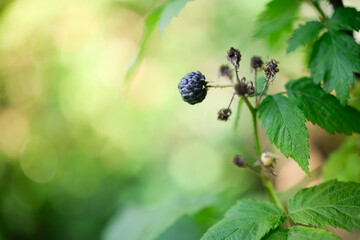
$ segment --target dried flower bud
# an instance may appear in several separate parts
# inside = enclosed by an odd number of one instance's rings
[[[252,69],[257,70],[262,68],[263,64],[263,62],[260,57],[257,56],[253,56],[251,59],[251,61],[250,65]]]
[[[246,95],[246,94],[251,95],[255,93],[255,89],[253,85],[252,81],[251,81],[247,83],[244,77],[241,81],[236,84],[235,84],[234,88],[237,95],[241,96]]]
[[[264,68],[265,76],[265,81],[268,82],[272,82],[275,78],[276,73],[279,72],[278,65],[279,62],[273,59],[266,61],[266,67]]]
[[[234,87],[235,91],[237,95],[242,96],[248,93],[248,86],[246,82],[242,81],[241,81],[237,83],[236,83]]]
[[[236,68],[240,67],[239,66],[239,63],[241,59],[241,55],[239,50],[235,49],[232,46],[229,51],[227,53],[227,60],[231,62],[235,67]]]
[[[240,168],[245,168],[247,166],[245,158],[239,155],[236,155],[233,159],[233,163]]]
[[[222,76],[227,78],[231,81],[232,81],[233,75],[233,73],[229,66],[225,65],[222,65],[219,70],[219,76]]]
[[[227,108],[223,108],[219,110],[218,115],[218,120],[225,121],[227,121],[228,120],[232,113],[231,109]]]
[[[269,152],[263,152],[260,159],[261,159],[262,164],[265,166],[270,166],[274,163],[272,162],[276,162],[277,155],[276,157],[276,155]]]
[[[268,165],[270,166],[264,166],[264,168],[263,168],[265,172],[274,175],[272,176],[276,176],[275,172],[274,167],[273,165]]]

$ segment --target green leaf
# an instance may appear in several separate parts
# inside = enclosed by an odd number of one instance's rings
[[[288,43],[287,53],[289,53],[293,51],[300,46],[304,45],[310,41],[316,38],[320,32],[320,31],[323,27],[323,26],[320,22],[316,21],[310,21],[303,24],[305,25],[300,25],[293,33],[291,37],[289,38]]]
[[[310,175],[308,167],[309,151],[308,132],[304,122],[305,122],[305,116],[295,103],[291,101],[287,98],[278,94],[276,95],[269,95],[260,104],[258,109],[259,115],[259,119],[261,122],[271,143],[275,144],[280,151],[287,157],[292,157],[307,174]]]
[[[336,132],[350,135],[354,132],[360,133],[360,113],[356,109],[349,106],[342,106],[338,99],[332,95],[327,93],[319,86],[314,84],[312,79],[304,77],[297,80],[293,80],[287,83],[286,86],[288,97],[296,102],[298,106],[303,112],[306,118],[314,124],[317,124],[328,132],[332,134]]]
[[[326,33],[318,40],[314,46],[309,65],[314,82],[317,84],[324,80],[324,86],[326,91],[329,92],[335,89],[337,98],[340,100],[341,104],[345,105],[349,96],[349,85],[353,85],[353,72],[360,72],[360,59],[358,55],[359,50],[359,46],[352,37],[349,36],[345,33],[336,31]]]
[[[266,235],[263,239],[264,240],[287,240],[288,238],[288,233],[289,229],[280,227],[274,230],[273,230]]]
[[[206,230],[202,224],[196,218],[186,215],[179,219],[169,228],[157,238],[155,239],[158,240],[170,240],[168,239],[177,240],[181,240],[185,239],[190,240],[198,240]]]
[[[186,4],[188,2],[194,0],[171,0],[167,3],[166,3],[160,17],[159,23],[159,27],[160,35],[162,35],[168,25],[170,24],[171,20],[179,14],[181,10]]]
[[[294,226],[290,228],[288,240],[315,240],[313,239],[320,240],[342,240],[338,237],[333,235],[333,233],[328,231],[324,229],[314,228],[302,226]]]
[[[219,206],[211,206],[200,211],[194,214],[189,215],[185,215],[180,218],[175,222],[158,237],[157,236],[156,240],[199,240],[206,231],[209,228],[220,219],[224,213],[223,210],[220,215]]]
[[[265,77],[263,76],[261,76],[257,78],[257,83],[256,81],[257,89],[257,94],[260,95],[262,91],[265,84]],[[265,94],[266,94],[268,89],[268,84],[265,88],[264,93]]]
[[[358,11],[354,8],[338,8],[333,14],[331,18],[327,21],[327,25],[330,29],[335,30],[341,30],[339,29],[346,30],[352,30],[359,31],[360,29],[360,12]]]
[[[274,44],[277,40],[283,36],[288,34],[292,29],[292,25],[296,18],[298,13],[301,0],[294,0],[290,1],[286,0],[272,0],[266,5],[265,9],[259,16],[257,21],[258,27],[255,33],[255,37],[266,37],[270,39],[270,43]]]
[[[348,138],[340,148],[330,155],[326,162],[325,166],[324,166],[322,175],[324,180],[328,180],[336,178],[337,180],[346,181],[353,181],[360,182],[360,149],[358,145],[359,137],[355,137],[351,138]]]
[[[156,9],[146,18],[145,23],[145,27],[144,31],[140,45],[139,50],[137,54],[132,61],[127,70],[124,79],[124,85],[128,83],[136,69],[142,60],[147,47],[150,36],[158,22],[161,13],[164,7],[160,7]]]
[[[350,231],[360,228],[360,184],[351,182],[340,182],[333,180],[314,187],[303,189],[296,193],[293,199],[290,199],[288,207],[289,213],[294,222],[307,225],[310,224],[320,226],[325,226],[329,225],[336,228],[338,227]]]
[[[208,195],[201,197],[196,197],[193,199],[177,199],[151,207],[138,207],[136,206],[128,207],[114,216],[104,230],[103,240],[116,240],[120,239],[133,240],[152,240],[156,238],[175,222],[179,219],[186,215],[191,215],[196,213],[200,210],[211,206],[217,203],[220,196]]]
[[[274,204],[265,202],[261,202],[253,200],[241,200],[225,214],[225,218],[209,229],[201,239],[202,240],[215,240],[224,239],[241,240],[245,239],[250,240],[257,240],[261,238],[272,229],[274,229],[284,222],[285,218],[282,214],[282,210]]]

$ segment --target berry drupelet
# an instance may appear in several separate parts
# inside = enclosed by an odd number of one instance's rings
[[[197,71],[196,72],[192,72],[187,74],[183,77],[178,85],[178,88],[183,100],[188,103],[192,105],[202,102],[205,98],[207,93],[207,82],[205,81],[205,77],[201,72]]]

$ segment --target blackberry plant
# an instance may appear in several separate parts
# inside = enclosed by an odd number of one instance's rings
[[[360,12],[354,8],[344,6],[341,0],[328,0],[334,11],[330,16],[322,9],[325,1],[315,0],[271,0],[260,15],[255,36],[267,39],[270,44],[275,44],[291,32],[287,50],[289,54],[304,45],[309,48],[310,54],[308,65],[311,74],[288,82],[285,86],[287,91],[273,94],[267,94],[269,86],[276,83],[276,77],[281,65],[276,59],[263,60],[258,56],[252,57],[250,65],[255,76],[249,80],[239,73],[242,55],[238,49],[232,47],[228,50],[226,58],[232,66],[222,65],[218,74],[226,77],[233,83],[228,85],[211,85],[200,72],[189,73],[182,78],[178,86],[182,99],[189,104],[196,104],[204,101],[209,88],[234,88],[229,105],[219,110],[217,119],[228,122],[232,115],[231,106],[235,99],[239,98],[238,105],[246,105],[251,114],[253,126],[255,155],[252,160],[237,154],[233,159],[234,165],[241,168],[247,168],[259,176],[268,195],[270,201],[266,202],[249,199],[242,199],[226,212],[224,218],[207,230],[201,240],[216,240],[231,239],[235,240],[250,239],[254,240],[265,239],[281,240],[312,239],[341,239],[325,228],[329,226],[350,231],[360,228],[360,168],[353,169],[355,173],[351,181],[339,181],[333,166],[338,166],[347,162],[339,163],[331,159],[331,166],[325,168],[324,182],[317,186],[301,189],[285,204],[281,201],[272,183],[269,179],[269,175],[275,175],[274,170],[277,156],[270,152],[266,152],[261,148],[258,135],[258,120],[260,121],[270,142],[276,146],[285,157],[291,157],[309,177],[309,132],[304,122],[308,121],[319,126],[331,134],[338,133],[346,135],[355,135],[336,153],[344,159],[353,158],[360,160],[359,146],[357,142],[360,131],[360,112],[348,104],[355,78],[360,71],[360,48],[352,33],[360,30]],[[170,20],[167,16],[175,16],[187,1],[179,0],[171,0],[160,8],[158,20],[162,33]],[[317,14],[318,18],[306,22],[293,31],[292,27],[298,19],[301,4],[309,4]],[[234,119],[237,125],[237,113]],[[333,177],[328,173],[334,171]]]

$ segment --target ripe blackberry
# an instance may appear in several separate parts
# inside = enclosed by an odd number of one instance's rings
[[[192,72],[187,74],[183,77],[178,85],[178,88],[183,100],[188,103],[192,105],[202,102],[205,98],[207,93],[207,82],[205,81],[205,77],[201,72],[197,71],[196,72]]]

